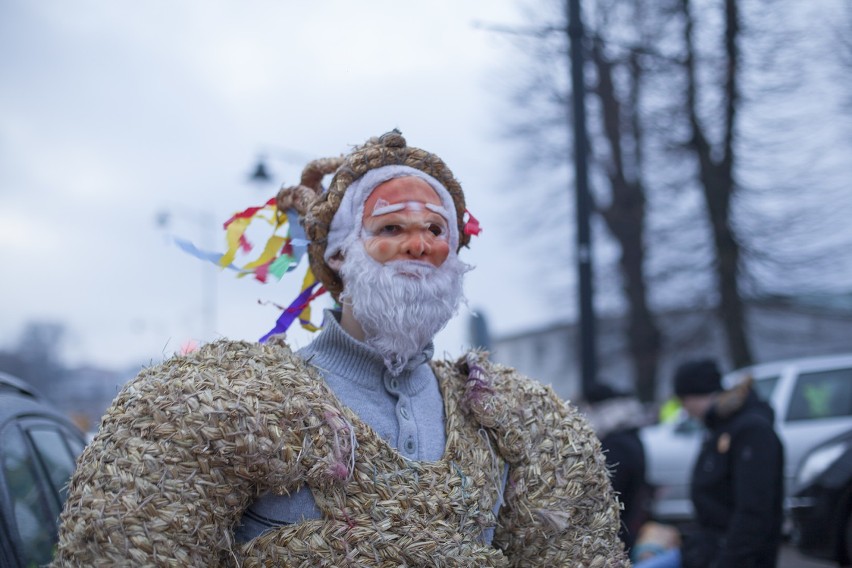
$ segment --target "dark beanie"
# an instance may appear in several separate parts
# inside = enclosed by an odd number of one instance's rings
[[[586,401],[591,404],[595,404],[615,398],[627,396],[627,393],[623,393],[606,384],[598,382],[595,382],[587,387],[584,393]]]
[[[721,383],[721,375],[715,362],[709,358],[682,363],[676,370],[674,378],[674,393],[679,397],[686,395],[697,395],[708,394],[723,390]]]

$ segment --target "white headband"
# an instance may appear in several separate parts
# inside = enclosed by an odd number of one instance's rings
[[[404,210],[417,211],[429,210],[441,216],[449,223],[452,217],[445,207],[429,203],[423,203],[416,201],[410,201],[393,204],[390,204],[383,199],[378,199],[370,215],[371,217],[375,217]]]

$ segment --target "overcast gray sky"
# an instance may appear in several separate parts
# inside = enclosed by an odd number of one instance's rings
[[[266,201],[278,184],[260,188],[245,182],[259,152],[265,152],[278,181],[294,182],[301,167],[291,156],[320,157],[346,152],[351,146],[397,126],[412,145],[435,151],[446,160],[466,189],[469,206],[486,230],[461,257],[477,267],[466,284],[471,307],[483,308],[497,333],[531,326],[550,315],[528,289],[529,262],[508,245],[519,236],[512,233],[498,187],[512,185],[507,146],[499,138],[512,49],[504,40],[473,25],[476,20],[509,25],[517,20],[513,0],[433,0],[426,2],[316,0],[312,2],[194,0],[97,0],[6,0],[0,4],[0,263],[3,273],[0,301],[0,346],[10,346],[27,320],[60,321],[69,325],[67,360],[116,365],[162,359],[190,338],[210,339],[203,321],[203,285],[216,281],[215,335],[254,340],[270,329],[279,312],[257,299],[288,303],[297,293],[302,270],[286,282],[264,285],[213,272],[169,243],[168,232],[154,222],[159,211],[171,212],[170,232],[222,251],[225,236],[215,228],[235,211]],[[466,340],[465,312],[438,337],[437,350],[458,354]],[[310,339],[301,330],[291,335],[297,347]]]

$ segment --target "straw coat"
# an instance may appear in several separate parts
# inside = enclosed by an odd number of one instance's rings
[[[618,536],[619,513],[598,441],[580,414],[557,398],[552,391],[474,353],[457,360],[432,363],[445,402],[447,441],[444,457],[436,462],[414,462],[401,456],[334,396],[316,371],[292,353],[286,345],[220,341],[148,369],[126,385],[104,417],[99,433],[80,457],[61,519],[59,547],[53,566],[537,566],[628,567]],[[291,492],[304,484],[309,486],[325,518],[281,527],[242,545],[235,542],[232,530],[247,507],[261,492]],[[492,513],[505,469],[509,464],[503,505],[496,519]],[[482,530],[497,525],[492,547],[483,544]]]

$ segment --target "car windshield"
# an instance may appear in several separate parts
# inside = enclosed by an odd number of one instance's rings
[[[839,417],[852,415],[852,367],[818,372],[802,374],[790,400],[787,420],[792,421]]]

